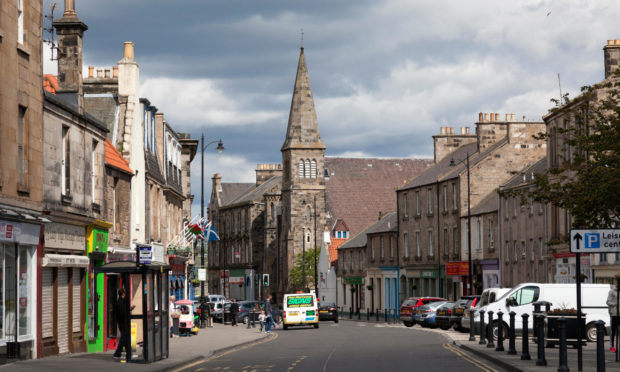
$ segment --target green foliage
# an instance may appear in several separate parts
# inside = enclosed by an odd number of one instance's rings
[[[573,219],[572,228],[604,228],[613,227],[617,224],[620,211],[620,74],[615,76],[595,86],[583,88],[580,96],[567,103],[561,110],[570,114],[566,116],[570,123],[568,128],[557,128],[557,137],[567,139],[563,148],[557,148],[558,153],[568,155],[560,157],[559,164],[551,167],[546,174],[535,175],[534,188],[516,191],[523,199],[532,197],[534,201],[548,204],[568,210]],[[552,133],[541,133],[536,137],[548,140],[549,147]]]
[[[312,289],[316,288],[315,285],[315,256],[317,264],[318,263],[320,252],[320,246],[315,249],[308,249],[305,253],[305,267],[306,287]],[[289,288],[294,289],[303,290],[303,260],[303,254],[299,253],[295,259],[295,264],[289,274]]]

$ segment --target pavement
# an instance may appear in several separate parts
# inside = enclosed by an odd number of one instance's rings
[[[112,369],[135,372],[146,371],[171,371],[183,366],[209,357],[216,354],[267,341],[275,336],[257,332],[259,327],[247,329],[243,323],[236,327],[215,323],[213,327],[201,329],[197,335],[170,339],[169,348],[169,358],[149,364],[135,363],[121,363],[112,358],[113,350],[100,353],[82,353],[48,357],[42,359],[18,361],[0,366],[0,372],[9,371],[13,372],[50,371],[73,371],[108,372]]]

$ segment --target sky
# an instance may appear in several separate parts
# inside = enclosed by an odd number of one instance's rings
[[[221,173],[223,182],[254,182],[256,163],[280,163],[303,29],[303,41],[322,140],[327,145],[326,156],[432,158],[432,135],[438,134],[441,126],[473,127],[479,112],[513,113],[529,121],[540,121],[562,92],[574,97],[583,85],[598,83],[604,76],[602,49],[608,39],[620,38],[620,3],[612,0],[529,0],[513,1],[479,0],[462,1],[366,0],[174,0],[75,0],[78,17],[88,25],[83,44],[84,66],[111,67],[121,59],[124,41],[135,42],[135,57],[140,67],[141,95],[158,107],[173,128],[199,139],[204,133],[206,142],[222,139],[226,150],[218,155],[213,144],[205,150],[205,206],[209,199],[212,174]],[[192,163],[193,214],[200,213],[200,152]],[[44,60],[45,73],[57,73],[47,50]],[[64,1],[59,0],[55,16],[61,16]],[[44,12],[48,13],[52,0],[44,0]]]

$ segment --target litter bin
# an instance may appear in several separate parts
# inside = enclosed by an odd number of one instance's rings
[[[173,324],[173,335],[177,335],[178,336],[180,332],[179,330],[180,322],[180,318],[176,317],[174,318],[172,318]]]
[[[231,315],[230,309],[225,309],[223,315],[223,323],[226,324],[231,324],[232,322],[232,313]]]

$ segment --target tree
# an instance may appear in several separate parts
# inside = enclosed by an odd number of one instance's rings
[[[582,87],[582,94],[560,108],[553,108],[552,112],[560,111],[569,118],[570,125],[566,128],[558,128],[556,132],[564,138],[563,153],[568,155],[556,164],[552,165],[545,174],[535,175],[534,183],[535,187],[528,190],[515,191],[523,198],[529,197],[538,202],[549,204],[566,210],[572,215],[572,228],[607,228],[617,226],[620,213],[620,72],[596,86]],[[551,133],[540,133],[537,138],[552,140]]]
[[[314,289],[316,288],[315,281],[315,256],[317,264],[320,253],[320,246],[315,249],[308,249],[305,253],[305,265],[306,287]],[[296,256],[294,265],[289,274],[289,287],[294,288],[303,289],[303,260],[303,253],[301,253]]]

